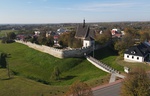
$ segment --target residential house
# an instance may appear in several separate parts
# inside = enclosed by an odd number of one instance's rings
[[[118,37],[118,38],[122,37],[122,34],[120,29],[117,29],[115,28],[111,30],[112,37]]]
[[[135,46],[131,47],[125,51],[124,56],[124,60],[130,62],[149,62],[150,60],[150,45],[149,47],[150,44],[148,42],[144,42],[140,44]]]
[[[83,47],[88,47],[93,45],[95,41],[94,42],[95,34],[94,30],[90,29],[90,27],[89,26],[85,24],[85,20],[84,19],[83,24],[79,25],[77,28],[76,35],[75,33],[75,38],[81,39],[83,42]]]

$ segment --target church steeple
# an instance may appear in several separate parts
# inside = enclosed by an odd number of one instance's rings
[[[83,21],[83,27],[85,27],[85,18]]]

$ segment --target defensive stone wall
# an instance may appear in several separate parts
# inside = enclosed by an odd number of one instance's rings
[[[16,40],[16,42],[21,43],[28,46],[29,47],[42,52],[47,53],[55,57],[62,58],[78,57],[82,57],[86,54],[85,53],[87,54],[89,53],[94,49],[91,47],[84,48],[70,49],[59,49],[43,45],[39,45],[34,43],[21,41]]]

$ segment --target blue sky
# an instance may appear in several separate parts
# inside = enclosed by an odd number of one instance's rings
[[[0,0],[0,24],[21,23],[70,23],[80,23],[85,18],[87,23],[88,22],[107,22],[126,21],[150,21],[150,0]]]

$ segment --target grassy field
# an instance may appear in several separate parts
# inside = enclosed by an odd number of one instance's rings
[[[78,80],[85,81],[89,81],[87,80],[98,78],[102,76],[106,76],[104,75],[108,74],[98,69],[88,62],[87,61],[86,59],[82,58],[75,58],[59,59],[49,55],[35,50],[27,47],[27,46],[21,44],[15,43],[11,43],[13,44],[0,44],[0,52],[4,52],[9,53],[11,54],[11,58],[8,59],[8,62],[10,66],[10,69],[17,75],[24,76],[31,79],[44,83],[47,83],[51,85],[68,85],[73,83],[74,81]],[[56,66],[59,67],[60,71],[62,72],[61,76],[61,80],[56,82],[52,80],[50,78],[53,71]]]
[[[17,76],[13,76],[13,78],[9,80],[7,76],[7,70],[5,69],[0,69],[0,96],[63,96],[64,92],[65,94],[66,89],[69,89],[65,86],[51,86],[47,85],[37,82],[34,81],[23,77]]]
[[[16,30],[0,30],[0,37],[6,36],[6,33],[15,32],[13,33],[18,33],[18,31]]]

